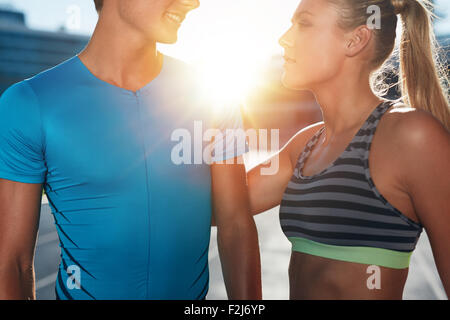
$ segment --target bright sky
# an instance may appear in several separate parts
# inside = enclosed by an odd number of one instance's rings
[[[290,19],[300,0],[201,0],[201,6],[189,14],[187,18],[179,32],[179,40],[177,44],[169,46],[161,46],[162,51],[188,61],[202,59],[223,49],[237,55],[250,51],[254,59],[260,59],[281,52],[277,42],[279,38],[288,27]],[[27,22],[30,27],[38,29],[55,30],[61,26],[70,24],[71,7],[75,5],[80,9],[80,22],[79,27],[67,32],[90,34],[94,28],[97,18],[92,0],[0,0],[0,5],[7,4],[26,13]],[[450,33],[450,0],[436,0],[437,8],[449,16],[437,25],[437,33]]]

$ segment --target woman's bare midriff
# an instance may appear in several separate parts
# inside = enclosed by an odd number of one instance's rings
[[[348,300],[359,299],[363,300],[372,299],[402,299],[402,295],[408,272],[408,268],[404,269],[395,269],[383,267],[378,267],[379,272],[374,270],[368,265],[330,259],[293,251],[291,257],[289,268],[290,296],[291,300],[307,299],[308,300],[319,299],[323,300],[328,299],[343,299]],[[375,278],[379,276],[379,287]]]

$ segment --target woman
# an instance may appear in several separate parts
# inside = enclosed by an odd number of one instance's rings
[[[285,51],[283,83],[290,88],[312,91],[320,105],[324,121],[308,126],[296,134],[274,157],[279,157],[280,168],[275,175],[261,175],[262,164],[248,172],[248,182],[253,215],[279,205],[281,228],[293,245],[289,269],[290,299],[401,299],[411,254],[424,227],[432,245],[436,264],[447,294],[450,295],[450,133],[450,116],[448,102],[433,56],[433,37],[428,5],[414,0],[397,1],[385,0],[302,0],[297,9],[290,28],[279,41]],[[380,98],[372,89],[371,79],[393,52],[398,18],[403,24],[400,48],[401,81],[405,104]],[[368,22],[375,11],[380,13],[380,28],[371,28]]]

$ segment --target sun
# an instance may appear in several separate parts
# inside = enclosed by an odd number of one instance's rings
[[[243,101],[245,97],[255,84],[254,81],[256,78],[254,75],[254,70],[249,70],[248,66],[242,64],[242,62],[232,61],[228,60],[230,57],[221,57],[226,59],[230,62],[222,63],[218,63],[215,61],[208,61],[203,63],[199,66],[198,81],[202,95],[210,101],[212,101],[217,108],[238,104]]]
[[[242,12],[233,15],[232,23],[228,19],[217,20],[216,15],[201,16],[199,11],[198,21],[203,17],[203,23],[194,30],[180,36],[185,40],[183,48],[187,52],[195,52],[195,59],[190,59],[190,63],[197,69],[198,79],[202,94],[216,102],[218,107],[241,101],[261,83],[263,72],[273,54],[273,41],[268,40],[257,27],[261,24],[249,23],[249,17]]]
[[[173,46],[163,46],[164,49],[192,65],[197,69],[197,80],[201,89],[201,94],[215,102],[215,109],[238,104],[257,89],[264,81],[267,76],[267,68],[270,64],[274,54],[278,54],[282,51],[278,44],[278,38],[284,31],[283,21],[289,22],[291,13],[289,6],[282,10],[271,1],[261,0],[257,1],[242,1],[218,5],[214,1],[202,3],[201,7],[189,13],[189,18],[180,30],[178,43]]]

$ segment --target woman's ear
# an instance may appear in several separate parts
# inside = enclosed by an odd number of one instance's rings
[[[348,36],[345,50],[348,57],[353,57],[357,55],[365,49],[369,44],[372,37],[372,30],[365,25],[361,25],[354,30],[348,34]]]

